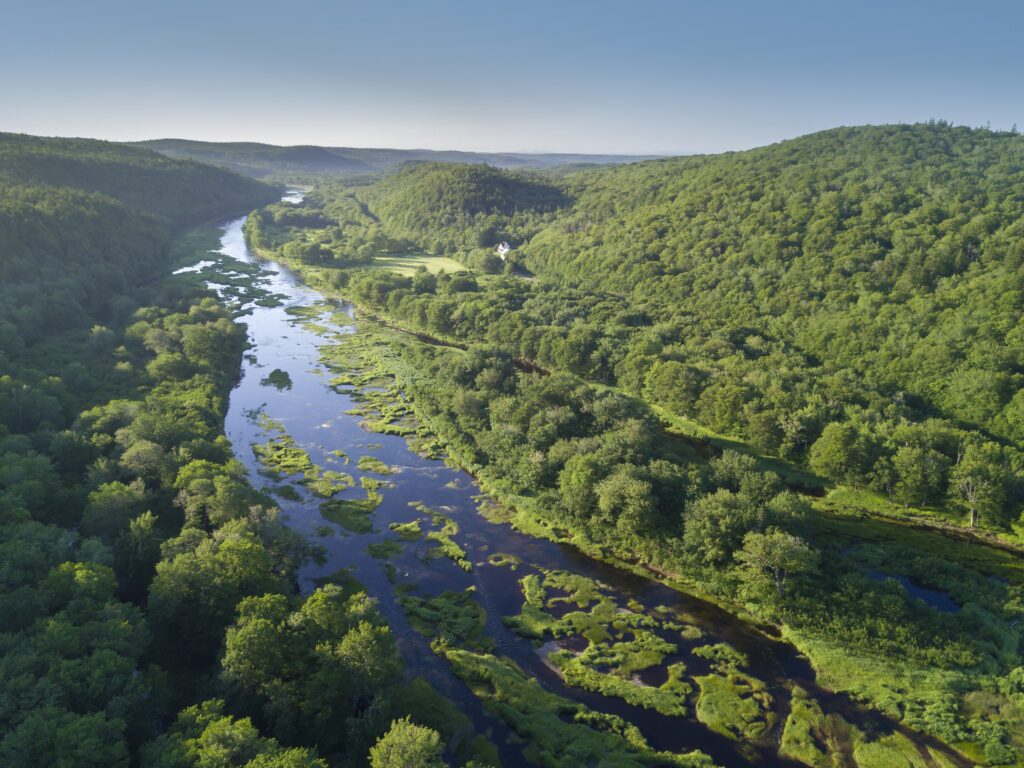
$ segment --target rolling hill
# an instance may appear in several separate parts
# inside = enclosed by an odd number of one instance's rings
[[[285,147],[255,143],[223,143],[194,141],[179,139],[158,139],[136,143],[141,147],[148,148],[174,158],[191,159],[222,166],[254,177],[277,176],[345,176],[387,172],[402,164],[411,162],[484,163],[500,168],[546,168],[569,164],[613,164],[634,162],[651,156],[538,153],[486,153],[416,149],[359,148],[302,146]]]

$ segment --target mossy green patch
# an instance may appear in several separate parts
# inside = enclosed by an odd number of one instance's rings
[[[632,657],[621,648],[609,657],[602,646],[590,645],[584,653],[578,654],[568,651],[558,651],[550,655],[549,659],[560,671],[568,684],[622,699],[632,705],[655,710],[668,716],[685,716],[687,712],[687,701],[693,691],[693,686],[684,679],[686,667],[682,664],[670,666],[667,680],[660,686],[646,685],[638,675],[626,672],[632,664],[638,666],[645,664],[641,657]],[[598,668],[608,665],[612,667],[611,672],[601,672]]]
[[[371,268],[394,272],[403,275],[412,276],[421,266],[434,274],[443,271],[450,273],[462,272],[467,270],[465,265],[448,257],[423,253],[417,254],[402,254],[380,255],[375,256]]]

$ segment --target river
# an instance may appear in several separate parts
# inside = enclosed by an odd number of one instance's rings
[[[810,692],[829,711],[836,711],[863,729],[879,734],[902,728],[844,698],[818,689],[811,666],[790,645],[773,640],[716,606],[585,557],[572,548],[518,533],[507,525],[488,522],[478,511],[480,490],[468,475],[411,451],[402,437],[369,433],[360,427],[361,416],[345,414],[359,403],[329,386],[331,375],[320,363],[320,347],[328,342],[288,310],[325,303],[324,297],[307,287],[283,265],[259,260],[245,245],[240,218],[222,226],[220,254],[259,269],[260,286],[281,298],[280,306],[247,305],[241,321],[247,324],[251,346],[244,358],[240,380],[231,395],[225,430],[238,459],[247,467],[251,482],[262,489],[281,484],[267,475],[251,448],[275,437],[272,422],[278,423],[321,467],[347,472],[359,480],[358,457],[374,456],[395,469],[373,518],[374,533],[352,534],[326,522],[319,509],[322,500],[297,484],[298,500],[279,499],[285,522],[324,548],[324,559],[306,566],[299,574],[303,591],[312,590],[319,579],[348,567],[376,600],[394,634],[409,674],[421,675],[452,700],[497,747],[506,768],[526,764],[519,740],[451,671],[446,660],[431,651],[428,639],[413,630],[399,601],[389,561],[401,583],[414,586],[415,594],[428,596],[472,586],[487,615],[486,631],[495,641],[495,653],[509,657],[547,689],[598,711],[618,715],[637,725],[654,749],[684,752],[700,748],[722,766],[787,765],[776,752],[794,681]],[[533,643],[508,629],[501,618],[519,613],[523,600],[519,579],[537,568],[570,571],[598,581],[620,605],[676,617],[699,626],[705,635],[693,644],[725,642],[750,657],[746,671],[767,683],[780,722],[762,746],[744,745],[711,731],[692,717],[670,717],[566,684]],[[408,544],[388,561],[370,556],[368,544],[399,539],[388,524],[409,522],[416,514],[411,505],[419,502],[444,513],[461,526],[455,538],[475,567],[467,573],[449,559],[424,557],[434,543],[422,539]],[[679,652],[664,661],[685,660],[689,676],[705,674],[710,663],[689,653],[690,648],[676,637]],[[524,564],[516,571],[486,562],[496,552],[520,557]],[[287,372],[292,386],[277,388],[262,382],[276,368]],[[327,316],[352,307],[334,304],[317,322],[328,323]],[[353,460],[341,466],[335,452],[340,449]],[[935,746],[935,742],[913,735],[916,744]],[[355,333],[356,328],[335,325],[334,330]],[[363,494],[357,486],[341,496]]]

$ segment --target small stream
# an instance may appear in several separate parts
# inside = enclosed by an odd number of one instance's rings
[[[788,707],[790,682],[798,682],[829,711],[839,713],[866,732],[883,733],[903,729],[846,698],[818,689],[812,668],[790,645],[772,640],[716,606],[585,557],[570,547],[520,534],[507,525],[490,523],[478,511],[480,490],[467,474],[413,453],[401,437],[369,433],[360,427],[361,417],[344,413],[359,403],[329,387],[331,374],[320,365],[319,347],[328,342],[287,310],[325,302],[281,264],[260,261],[246,248],[240,218],[223,225],[221,254],[261,268],[262,288],[281,296],[282,306],[245,305],[251,347],[243,362],[241,379],[231,396],[225,429],[238,459],[247,467],[252,484],[265,489],[281,483],[265,474],[251,447],[279,435],[268,427],[268,419],[277,421],[318,466],[362,477],[356,463],[360,456],[374,456],[394,468],[374,518],[374,533],[352,535],[325,520],[318,509],[323,500],[296,484],[300,500],[278,499],[287,524],[324,548],[325,561],[307,565],[300,574],[303,591],[312,591],[318,580],[347,567],[375,599],[393,632],[409,674],[422,676],[453,701],[498,748],[506,768],[526,764],[519,740],[499,718],[492,716],[408,622],[392,581],[413,586],[415,595],[428,596],[475,587],[475,595],[487,613],[486,633],[495,640],[495,653],[509,657],[548,690],[602,712],[618,715],[637,726],[655,749],[683,752],[700,748],[722,766],[787,765],[770,746],[743,745],[711,731],[692,717],[668,717],[600,694],[568,686],[533,644],[504,626],[502,617],[519,613],[523,600],[519,579],[538,568],[571,571],[595,580],[622,605],[639,606],[699,626],[705,635],[694,646],[725,641],[750,658],[744,670],[767,683],[781,719],[772,737],[777,744]],[[455,538],[475,567],[467,574],[449,559],[424,557],[434,543],[423,539],[407,544],[389,560],[371,558],[367,545],[399,538],[387,525],[408,522],[420,516],[412,505],[419,502],[452,518],[462,528]],[[680,652],[665,663],[684,658],[691,676],[706,673],[709,663],[692,655],[676,636]],[[288,372],[292,386],[279,389],[260,382],[275,368]],[[514,555],[523,561],[517,571],[486,562],[495,553]],[[340,494],[339,498],[359,498],[365,493],[358,486]],[[352,315],[351,306],[335,304],[320,322],[340,308]],[[331,452],[339,449],[352,459],[345,465]],[[913,734],[917,744],[938,744]],[[333,331],[357,332],[334,324]],[[284,199],[298,202],[302,195],[294,194]],[[657,669],[648,681],[658,684]],[[396,571],[389,579],[388,562]]]

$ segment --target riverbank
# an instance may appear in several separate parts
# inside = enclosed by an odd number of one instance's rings
[[[659,568],[656,563],[640,562],[629,554],[624,557],[579,536],[572,536],[551,526],[541,510],[533,510],[536,500],[510,493],[500,478],[474,464],[453,444],[449,443],[451,449],[448,461],[478,478],[482,488],[499,501],[506,510],[498,519],[511,523],[526,534],[573,545],[588,556],[669,586],[682,593],[707,599],[754,626],[766,637],[777,637],[779,624],[767,623],[750,614],[735,602],[706,592],[696,578]],[[808,652],[814,667],[825,674],[844,654],[842,646],[824,646],[819,642],[811,642],[801,635],[791,635],[800,650]],[[320,288],[325,295],[342,298],[345,290],[332,285],[337,275],[328,270],[292,264],[308,284]],[[858,695],[877,704],[891,698],[891,691],[850,686]],[[383,344],[395,343],[399,332],[377,325],[376,332],[381,334]],[[390,371],[402,382],[403,378],[401,366],[396,364],[394,356],[389,356]],[[885,710],[898,717],[902,713],[882,704]],[[430,415],[419,410],[419,416],[429,423]],[[365,314],[360,314],[361,323],[372,323]],[[418,405],[414,397],[410,405],[417,410]],[[843,676],[836,674],[835,681],[843,681]],[[261,254],[276,258],[276,254]]]

